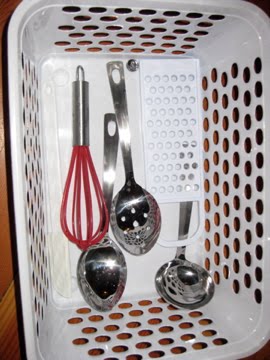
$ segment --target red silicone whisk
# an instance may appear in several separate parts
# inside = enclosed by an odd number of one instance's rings
[[[73,147],[71,159],[62,199],[60,215],[60,220],[62,229],[67,238],[78,246],[82,250],[86,250],[89,246],[97,243],[103,238],[107,231],[109,223],[109,218],[103,195],[89,149],[89,85],[84,78],[84,69],[78,65],[76,72],[76,79],[73,83]],[[93,214],[93,200],[91,187],[93,187],[98,213],[99,211],[97,225],[94,227]],[[73,185],[73,192],[70,190]],[[83,230],[83,223],[86,224]]]

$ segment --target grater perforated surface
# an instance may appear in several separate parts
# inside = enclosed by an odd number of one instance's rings
[[[201,196],[201,143],[200,118],[198,108],[197,79],[197,61],[193,59],[173,60],[163,59],[165,60],[144,60],[140,61],[141,81],[142,125],[144,146],[146,181],[147,190],[154,194],[159,203],[174,202],[186,200],[199,200]]]

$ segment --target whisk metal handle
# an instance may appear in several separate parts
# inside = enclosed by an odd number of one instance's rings
[[[76,80],[72,84],[73,118],[73,146],[89,146],[90,143],[89,138],[89,82],[85,81],[84,70],[82,66],[78,66],[76,70]]]

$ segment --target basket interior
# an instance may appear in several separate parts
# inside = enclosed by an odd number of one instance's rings
[[[265,233],[265,113],[263,77],[264,64],[258,35],[244,10],[192,4],[186,5],[150,3],[142,7],[124,6],[49,5],[44,6],[28,16],[22,33],[20,70],[21,75],[22,127],[24,162],[22,167],[27,208],[27,218],[29,258],[29,271],[32,281],[33,311],[35,315],[35,328],[42,356],[48,359],[60,359],[64,355],[60,349],[66,349],[65,357],[72,359],[76,356],[113,359],[173,358],[180,354],[188,358],[192,352],[193,359],[221,356],[221,351],[235,352],[234,346],[252,333],[260,320],[264,301]],[[199,240],[187,248],[187,258],[209,269],[216,285],[216,294],[211,303],[197,311],[186,311],[173,308],[157,297],[152,276],[160,265],[174,257],[176,247],[159,247],[140,259],[126,255],[130,273],[129,282],[122,301],[112,312],[103,314],[91,310],[83,301],[76,287],[75,268],[80,251],[69,245],[70,258],[72,297],[65,298],[55,292],[51,284],[50,259],[48,248],[48,230],[52,231],[52,220],[48,219],[51,208],[48,193],[55,187],[63,184],[69,161],[71,131],[66,113],[58,123],[54,112],[59,116],[67,105],[67,115],[71,107],[62,100],[66,84],[63,69],[70,75],[78,62],[85,63],[90,73],[93,68],[97,75],[91,75],[97,94],[101,93],[106,79],[105,71],[102,79],[102,67],[108,60],[121,58],[124,62],[131,58],[174,59],[198,59],[200,66],[199,90],[201,99],[204,202],[203,232]],[[102,133],[92,135],[91,146],[99,175],[102,170],[102,159],[99,154],[102,146]],[[111,109],[111,103],[103,106],[108,92],[97,98],[98,110],[93,110],[93,117]],[[140,115],[135,99],[130,105],[136,115]],[[55,171],[60,177],[51,181],[47,175]],[[141,153],[135,150],[134,157],[138,164]],[[144,170],[138,167],[139,178],[144,179]],[[58,146],[58,160],[54,161],[54,150]],[[51,78],[59,84],[58,88],[52,86]],[[53,97],[55,104],[47,107]],[[138,95],[137,84],[133,94]],[[173,213],[175,204],[168,210]],[[139,286],[145,277],[146,284]],[[130,74],[130,84],[135,80]],[[53,148],[47,149],[48,141]]]

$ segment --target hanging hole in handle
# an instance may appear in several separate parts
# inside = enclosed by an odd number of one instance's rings
[[[121,79],[120,73],[119,69],[113,69],[112,74],[112,78],[115,84],[119,84]]]
[[[117,128],[116,126],[116,122],[114,120],[110,120],[108,123],[107,128],[108,133],[110,137],[113,137],[116,133]]]

